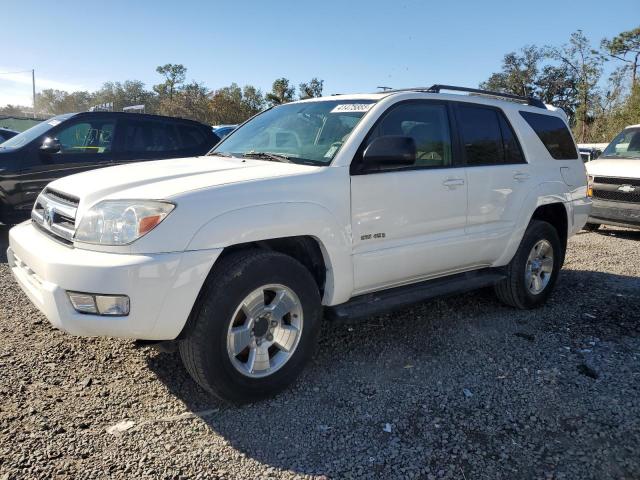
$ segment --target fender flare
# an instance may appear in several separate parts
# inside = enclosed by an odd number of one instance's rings
[[[318,243],[322,253],[327,271],[323,305],[334,305],[348,300],[353,290],[353,270],[351,262],[351,238],[349,224],[342,225],[330,211],[319,204],[304,202],[277,202],[266,204],[247,206],[225,212],[211,219],[198,229],[187,245],[186,250],[200,250],[230,247],[234,245],[280,238],[299,236],[309,236],[314,238]]]
[[[566,191],[566,186],[561,182],[551,181],[542,183],[533,188],[524,199],[520,210],[519,221],[516,225],[503,253],[494,264],[494,266],[502,266],[508,264],[515,254],[518,248],[526,230],[535,212],[540,206],[558,203],[562,204],[565,209],[567,216],[567,222],[568,226],[572,226],[572,212],[570,206],[570,200]]]

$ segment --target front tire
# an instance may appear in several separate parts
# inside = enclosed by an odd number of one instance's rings
[[[253,250],[234,253],[224,258],[214,268],[204,287],[179,346],[181,357],[186,368],[195,381],[206,390],[222,400],[234,403],[247,403],[272,396],[292,383],[315,352],[321,321],[321,307],[319,289],[311,273],[298,261],[286,255],[272,251]]]
[[[547,299],[553,290],[564,256],[563,248],[557,232],[553,226],[547,222],[539,220],[532,220],[526,230],[518,250],[506,268],[506,278],[495,285],[495,291],[499,300],[510,306],[521,309],[531,309],[542,305]]]

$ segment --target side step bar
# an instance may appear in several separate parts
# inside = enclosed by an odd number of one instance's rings
[[[357,296],[345,303],[325,308],[325,317],[330,320],[343,321],[361,319],[373,315],[393,310],[437,297],[441,297],[458,293],[466,292],[493,285],[507,277],[500,269],[483,269],[430,280],[405,286],[397,287],[377,292]]]

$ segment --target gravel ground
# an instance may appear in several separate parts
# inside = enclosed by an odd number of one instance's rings
[[[46,320],[31,306],[10,275],[6,263],[0,264],[0,480],[19,478],[336,478],[575,479],[640,479],[640,232],[611,228],[599,233],[583,233],[571,240],[567,260],[555,293],[546,307],[524,313],[500,305],[488,290],[432,302],[353,325],[326,325],[317,357],[294,387],[272,400],[238,408],[220,404],[208,397],[187,375],[176,354],[135,347],[131,341],[75,338],[51,329]],[[123,432],[109,429],[119,424]]]

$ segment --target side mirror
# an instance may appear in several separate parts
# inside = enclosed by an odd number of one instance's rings
[[[61,144],[57,138],[46,137],[41,146],[40,147],[40,151],[44,153],[53,154],[60,152],[62,148]]]
[[[416,158],[416,145],[413,137],[403,136],[394,136],[382,136],[375,139],[365,150],[363,154],[363,165],[365,170],[381,168],[385,167],[390,168],[395,168],[414,165]]]

